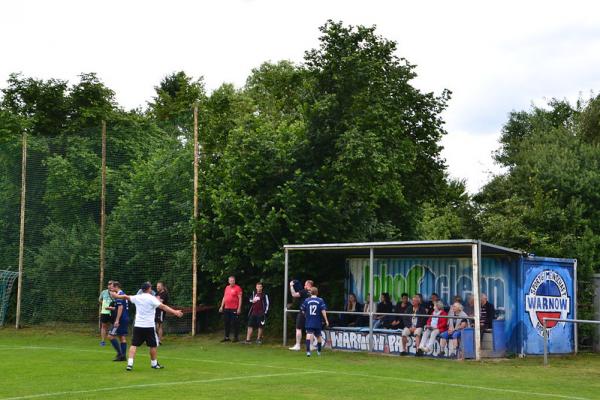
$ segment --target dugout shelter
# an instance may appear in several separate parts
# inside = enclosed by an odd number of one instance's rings
[[[480,307],[475,307],[471,327],[463,333],[461,344],[465,358],[501,357],[508,353],[523,355],[532,354],[543,354],[543,318],[577,318],[577,260],[571,259],[540,257],[520,251],[476,240],[456,240],[310,244],[293,244],[284,246],[284,299],[289,297],[290,257],[299,252],[324,252],[342,255],[346,263],[338,267],[346,269],[345,294],[354,293],[362,304],[371,292],[370,312],[364,314],[367,322],[364,326],[349,328],[332,328],[324,331],[327,344],[332,349],[376,352],[396,354],[400,352],[401,337],[398,331],[373,328],[376,302],[381,292],[389,292],[395,304],[404,291],[411,296],[418,292],[428,299],[432,292],[438,293],[445,304],[449,304],[456,295],[465,300],[471,295],[476,305],[480,304],[481,293],[486,293],[496,312],[492,331],[481,331],[480,326]],[[548,349],[551,354],[577,353],[577,333],[573,324],[548,321]],[[299,312],[288,308],[286,303],[284,310],[283,345],[287,344],[287,331],[288,315]],[[439,345],[428,356],[440,356]],[[412,341],[408,352],[414,356],[416,350]],[[343,313],[343,310],[330,310],[330,314]]]

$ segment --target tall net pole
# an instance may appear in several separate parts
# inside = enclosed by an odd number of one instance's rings
[[[21,191],[20,223],[19,253],[18,266],[18,275],[17,298],[16,321],[16,328],[19,329],[21,316],[21,307],[22,285],[23,277],[24,255],[25,220],[26,180],[27,150],[27,133],[24,131],[22,135],[22,158]]]
[[[104,284],[105,256],[105,209],[106,187],[106,122],[102,120],[102,129],[101,138],[102,144],[101,173],[101,197],[100,220],[100,238],[99,261],[100,276],[99,287],[99,292],[102,292]]]
[[[192,253],[192,331],[192,336],[196,336],[196,323],[197,289],[197,231],[198,209],[198,171],[199,163],[198,140],[198,108],[196,105],[194,108],[194,162],[193,203],[193,230]]]

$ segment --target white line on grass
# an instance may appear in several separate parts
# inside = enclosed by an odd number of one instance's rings
[[[429,381],[387,376],[363,374],[339,371],[317,370],[313,370],[312,373],[328,373],[340,375],[359,377],[371,379],[384,379],[393,380],[416,384],[429,385],[435,385],[462,388],[467,389],[506,393],[555,398],[571,400],[590,400],[589,398],[549,393],[534,392],[500,388],[453,383],[438,381]],[[277,369],[283,369],[299,371],[306,371],[306,368],[300,368],[254,363],[245,363],[226,361],[193,358],[167,357],[161,356],[161,358],[166,359],[221,364],[257,367]],[[69,348],[37,346],[14,346],[0,345],[0,349],[10,349],[51,350],[85,352],[104,353],[104,351],[79,349],[75,350]],[[24,398],[14,398],[18,400]],[[9,400],[7,399],[0,399],[1,400]]]
[[[131,385],[123,386],[92,389],[86,390],[68,391],[44,393],[23,396],[6,398],[2,398],[2,400],[20,400],[49,397],[68,395],[87,394],[101,392],[105,392],[117,390],[144,388],[154,387],[182,385],[220,382],[251,379],[257,379],[272,378],[288,376],[293,376],[313,374],[318,374],[322,372],[318,371],[306,371],[299,373],[300,372],[272,374],[252,375],[232,377],[181,381]]]

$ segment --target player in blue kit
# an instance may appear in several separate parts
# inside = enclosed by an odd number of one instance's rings
[[[305,324],[306,336],[306,353],[307,357],[311,357],[310,345],[313,337],[317,337],[318,342],[317,345],[317,354],[320,355],[322,344],[322,337],[321,330],[324,321],[327,327],[329,324],[326,311],[326,305],[322,298],[318,297],[318,289],[315,287],[310,287],[311,297],[307,298],[301,306],[301,311],[305,316],[306,320]]]
[[[117,353],[116,358],[112,361],[126,361],[127,342],[126,337],[128,333],[129,316],[128,311],[128,301],[125,299],[115,299],[115,317],[113,325],[109,332],[109,339],[112,345],[115,349]],[[115,281],[113,284],[113,290],[117,291],[120,295],[125,294],[121,289],[120,283]],[[116,337],[120,339],[118,341]]]

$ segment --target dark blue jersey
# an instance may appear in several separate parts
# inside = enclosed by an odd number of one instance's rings
[[[122,307],[122,311],[119,323],[122,324],[126,324],[129,322],[128,307],[128,301],[125,299],[115,299],[115,311],[117,311],[119,307]],[[123,291],[120,291],[117,293],[121,295],[125,294]],[[116,318],[116,313],[115,316]]]
[[[322,298],[316,297],[310,297],[303,302],[301,306],[301,310],[304,314],[306,319],[305,325],[305,329],[322,329],[323,320],[322,311],[327,309],[325,303]]]

